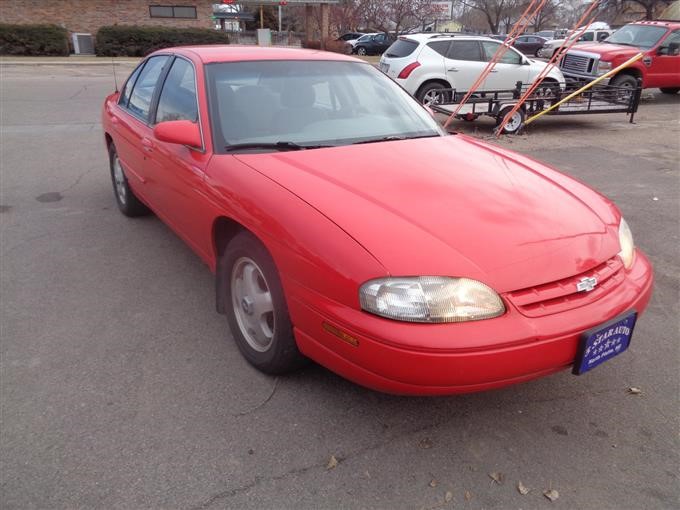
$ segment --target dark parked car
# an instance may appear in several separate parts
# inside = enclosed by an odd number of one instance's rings
[[[385,33],[377,33],[379,34],[368,35],[361,38],[355,44],[353,52],[359,55],[377,55],[381,54],[394,42],[394,38]]]
[[[543,47],[545,43],[548,39],[535,35],[524,35],[517,37],[513,45],[513,46],[523,53],[527,55],[531,55],[538,56],[538,51]]]
[[[344,34],[337,38],[338,41],[343,41],[348,42],[351,40],[356,40],[360,38],[360,37],[364,35],[363,33],[355,32],[348,32]]]

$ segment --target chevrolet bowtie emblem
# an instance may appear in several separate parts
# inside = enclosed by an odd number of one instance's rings
[[[577,292],[588,292],[593,290],[597,285],[598,281],[596,277],[584,277],[576,284]]]

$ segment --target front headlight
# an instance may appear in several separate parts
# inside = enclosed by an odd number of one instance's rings
[[[611,62],[606,62],[600,61],[597,66],[597,70],[596,72],[598,76],[604,74],[608,72],[612,69],[612,65]]]
[[[622,260],[626,269],[628,269],[633,265],[635,254],[635,247],[632,233],[625,220],[621,217],[618,234],[619,233],[620,252],[618,254]]]
[[[366,311],[384,317],[401,321],[431,323],[444,323],[469,321],[493,318],[503,314],[505,310],[504,304],[496,292],[486,285],[478,281],[465,278],[459,278],[435,276],[423,276],[419,277],[393,277],[371,280],[362,285],[359,292],[361,308]]]

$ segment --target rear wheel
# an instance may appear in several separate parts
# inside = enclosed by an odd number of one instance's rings
[[[228,279],[226,290],[225,310],[233,337],[239,349],[248,362],[261,371],[272,374],[279,374],[291,371],[301,366],[306,360],[299,351],[296,344],[280,279],[274,262],[266,248],[249,232],[241,232],[231,240],[219,262],[221,266],[219,273]]]
[[[680,91],[680,87],[674,87],[670,88],[660,88],[660,91],[665,94],[675,95],[676,94]]]

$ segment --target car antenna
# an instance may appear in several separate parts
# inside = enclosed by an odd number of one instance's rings
[[[119,92],[118,87],[116,73],[115,68],[115,64],[113,56],[111,56],[111,58],[112,70],[114,79],[115,93]]]

